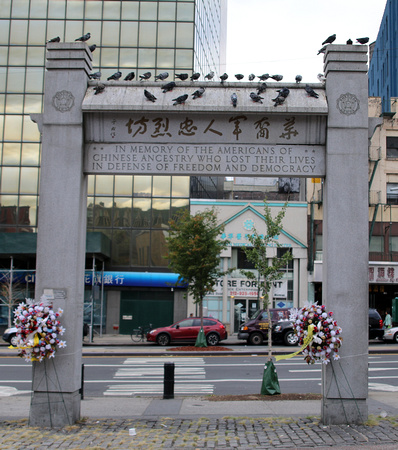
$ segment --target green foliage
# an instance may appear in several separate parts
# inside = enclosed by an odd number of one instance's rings
[[[267,229],[267,233],[265,236],[258,233],[255,227],[252,234],[248,235],[248,239],[252,246],[244,248],[247,259],[252,262],[259,274],[261,281],[260,285],[261,293],[264,298],[264,307],[269,306],[269,293],[272,287],[272,282],[281,278],[281,269],[285,267],[292,258],[292,254],[289,252],[284,253],[281,257],[275,256],[271,259],[271,264],[267,256],[267,250],[269,246],[280,248],[282,247],[277,238],[283,229],[282,222],[285,216],[287,207],[286,202],[274,219],[271,213],[271,209],[268,204],[264,200],[264,219]],[[251,279],[256,279],[256,275],[250,271],[241,271],[244,275]]]
[[[220,255],[222,251],[227,248],[229,241],[219,239],[219,235],[223,233],[224,227],[217,224],[217,217],[214,210],[207,210],[191,216],[188,210],[184,210],[177,218],[169,221],[170,228],[169,235],[166,239],[168,246],[168,252],[169,266],[174,272],[179,274],[179,284],[188,283],[188,291],[193,297],[195,303],[202,303],[204,296],[213,291],[217,279],[230,271],[221,271],[219,267],[220,263]]]

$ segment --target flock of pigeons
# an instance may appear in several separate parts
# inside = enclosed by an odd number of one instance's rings
[[[271,78],[278,82],[282,81],[283,76],[278,74],[272,75],[265,73],[257,77],[259,80],[259,85],[256,92],[251,92],[250,97],[253,102],[262,104],[264,97],[260,96],[266,91],[267,87],[265,81]],[[287,86],[277,90],[278,94],[273,100],[275,107],[284,103],[290,92]],[[200,73],[193,73],[190,77],[188,73],[175,74],[175,78],[184,81],[188,79],[195,81],[199,79],[201,75]],[[336,34],[332,34],[322,43],[323,47],[318,51],[318,55],[325,52],[328,44],[333,43],[336,39]],[[162,86],[162,93],[171,92],[177,85],[175,81],[170,81]],[[174,105],[184,104],[189,98],[189,94],[185,94],[172,99]],[[205,91],[205,87],[200,87],[192,93],[192,100],[202,97]],[[306,93],[310,97],[318,98],[320,96],[306,83],[305,88]],[[169,76],[169,72],[162,72],[154,77],[155,81],[165,81]],[[148,101],[156,102],[157,98],[151,93],[144,88],[144,95]],[[99,94],[105,90],[105,84],[99,83],[94,88],[94,95]],[[113,80],[118,81],[122,76],[122,72],[118,71],[106,79],[108,81]],[[151,71],[139,75],[140,81],[149,80],[152,75]],[[91,38],[91,34],[88,33],[74,40],[77,41],[86,42]],[[236,93],[232,93],[231,98],[232,107],[236,107],[238,102],[238,97]],[[90,79],[101,80],[101,72],[95,72],[89,75]],[[124,79],[126,81],[132,81],[135,77],[135,72],[129,72]],[[366,44],[369,40],[368,36],[364,38],[357,38],[355,41],[361,44]],[[204,78],[209,81],[213,80],[215,74],[212,70]],[[222,85],[228,78],[228,74],[225,73],[219,77]],[[318,80],[323,83],[326,81],[323,74],[318,74]],[[245,76],[242,74],[235,74],[236,80],[242,80]],[[302,75],[296,75],[295,80],[299,84],[302,80]],[[47,41],[50,42],[60,42],[59,36]],[[90,51],[95,52],[96,44],[89,46]],[[249,81],[253,81],[256,77],[254,74],[248,76]],[[353,41],[350,38],[345,44],[352,45]]]

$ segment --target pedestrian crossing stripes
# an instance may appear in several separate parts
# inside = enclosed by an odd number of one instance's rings
[[[206,375],[204,367],[205,363],[203,358],[162,358],[127,358],[116,372],[113,377],[115,381],[124,384],[113,384],[108,386],[104,393],[105,396],[123,396],[146,395],[156,395],[163,394],[164,388],[164,363],[174,363],[174,393],[184,395],[208,395],[214,393],[214,384],[204,382]]]

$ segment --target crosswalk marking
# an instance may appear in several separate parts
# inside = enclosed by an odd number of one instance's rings
[[[164,379],[164,363],[174,363],[174,393],[184,395],[206,395],[214,393],[214,384],[205,381],[206,372],[204,367],[205,363],[204,358],[186,358],[182,357],[172,358],[136,358],[132,357],[126,359],[114,375],[115,384],[110,384],[104,393],[104,396],[126,396],[156,394],[163,394],[164,388],[163,377]]]

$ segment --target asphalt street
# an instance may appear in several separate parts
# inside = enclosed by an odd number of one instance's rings
[[[226,401],[214,401],[208,396],[184,396],[167,399],[157,396],[112,397],[108,396],[84,398],[81,402],[81,422],[60,429],[48,428],[33,428],[28,425],[30,395],[13,395],[0,397],[0,447],[7,449],[46,449],[65,448],[76,449],[135,448],[144,449],[173,448],[188,449],[209,448],[270,449],[307,448],[342,449],[346,450],[359,447],[367,449],[396,449],[398,445],[398,396],[396,392],[369,391],[368,405],[369,417],[362,425],[325,425],[320,422],[321,400],[284,401],[267,396],[262,400]],[[133,344],[128,336],[112,336],[96,337],[92,343],[84,343],[83,356],[118,355],[128,357],[135,355],[190,354],[186,352],[177,351],[146,344]],[[267,346],[249,347],[231,338],[221,344],[228,349],[220,354],[267,354]],[[398,354],[398,346],[392,344],[370,343],[369,350],[371,355],[383,353]],[[9,356],[15,352],[3,344],[0,348],[0,357]],[[289,353],[295,348],[277,347],[275,353]]]

